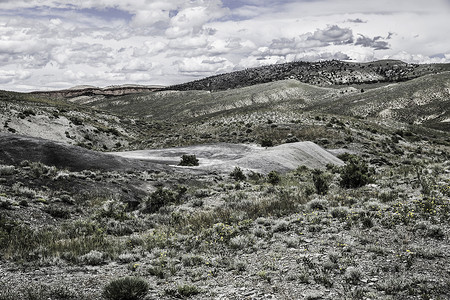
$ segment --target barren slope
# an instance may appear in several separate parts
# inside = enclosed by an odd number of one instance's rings
[[[390,119],[406,123],[422,124],[428,127],[448,131],[450,130],[450,72],[444,72],[444,73],[429,75],[406,82],[392,84],[360,93],[342,97],[336,102],[318,106],[316,105],[312,110],[362,117],[374,117],[384,119]]]
[[[234,144],[228,144],[202,145],[187,147],[153,150],[145,150],[124,152],[110,153],[118,156],[128,158],[159,163],[166,163],[170,165],[178,165],[180,158],[183,154],[194,155],[199,159],[199,167],[191,167],[196,169],[211,170],[223,173],[228,173],[236,167],[243,168],[247,170],[266,174],[273,170],[280,172],[285,172],[293,170],[302,165],[311,168],[323,168],[328,164],[332,164],[341,166],[345,163],[317,145],[311,142],[296,142],[269,148],[264,148],[256,145]]]
[[[138,162],[134,160],[130,160],[123,158],[89,150],[79,147],[43,139],[11,134],[0,133],[0,163],[5,164],[19,165],[22,161],[27,160],[35,162],[40,162],[46,165],[53,166],[63,169],[65,168],[72,171],[90,170],[98,170],[109,171],[113,170],[140,169],[155,170],[162,168],[154,164]]]

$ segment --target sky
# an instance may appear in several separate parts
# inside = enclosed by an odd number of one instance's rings
[[[384,59],[398,59],[412,63],[450,63],[450,0],[378,0],[374,1],[352,0],[126,0],[0,0],[0,90],[23,91],[64,89],[79,85],[107,86],[124,84],[169,85],[198,79],[213,75],[269,64],[296,61],[314,61],[335,59],[362,62]]]

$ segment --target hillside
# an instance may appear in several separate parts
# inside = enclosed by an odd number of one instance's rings
[[[3,91],[0,91],[0,132],[9,133],[47,139],[96,150],[104,150],[118,149],[128,145],[133,139],[134,133],[125,119],[123,123],[121,118],[110,113],[102,112],[93,110],[87,107],[72,103],[63,98],[48,98],[43,95],[27,94]]]
[[[321,103],[310,109],[318,111],[354,116],[363,118],[370,117],[381,119],[388,119],[410,124],[418,124],[428,127],[450,132],[450,72],[444,72],[438,74],[428,75],[405,82],[391,84],[386,86],[368,90],[362,93],[357,93],[342,97],[338,101],[330,103]]]
[[[338,61],[311,62],[295,62],[258,67],[210,77],[203,79],[178,85],[168,87],[169,90],[201,90],[214,91],[231,89],[258,84],[288,79],[295,79],[301,82],[321,86],[345,85],[362,84],[371,84],[391,82],[400,82],[426,75],[450,70],[450,64],[436,64],[430,65],[408,64],[401,61],[391,60],[385,60],[368,63],[358,63]]]
[[[118,86],[112,86],[103,88],[91,86],[76,86],[72,88],[63,90],[49,91],[41,91],[31,92],[30,94],[34,95],[47,97],[52,98],[67,98],[87,96],[95,96],[106,97],[122,95],[139,93],[146,92],[151,92],[163,89],[163,86],[153,86],[131,85],[122,85]]]

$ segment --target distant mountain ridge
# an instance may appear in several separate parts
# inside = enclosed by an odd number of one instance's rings
[[[364,84],[406,81],[418,77],[450,70],[450,64],[411,64],[396,60],[383,60],[365,63],[360,63],[331,60],[332,61],[310,62],[292,62],[281,64],[277,64],[253,68],[233,72],[209,77],[194,81],[167,87],[166,90],[177,90],[181,91],[192,90],[197,90],[218,91],[289,79],[295,79],[301,82],[324,87],[337,85]]]
[[[50,97],[63,98],[67,98],[83,96],[116,96],[123,95],[146,92],[151,92],[163,89],[165,86],[153,85],[141,85],[125,84],[127,85],[109,86],[104,88],[86,85],[80,86],[76,86],[68,89],[51,91],[36,91],[29,93],[31,94],[45,96]]]

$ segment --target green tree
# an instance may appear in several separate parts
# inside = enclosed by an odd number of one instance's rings
[[[267,175],[268,181],[268,182],[274,185],[278,184],[281,180],[281,178],[278,172],[276,171],[272,171]]]
[[[230,173],[230,177],[237,181],[242,181],[246,179],[246,177],[242,170],[238,167],[234,167],[236,168]]]
[[[321,195],[325,195],[328,193],[329,187],[328,179],[325,173],[322,171],[318,169],[316,169],[312,172],[313,176],[313,179],[314,185],[316,189],[317,194]]]
[[[345,158],[347,158],[347,162],[345,166],[341,168],[340,172],[341,178],[340,183],[341,187],[350,188],[356,188],[361,187],[365,185],[371,181],[369,169],[365,161],[358,157],[354,155],[349,155]]]
[[[199,161],[196,157],[195,155],[182,155],[181,160],[179,164],[181,166],[197,166],[199,165]]]

